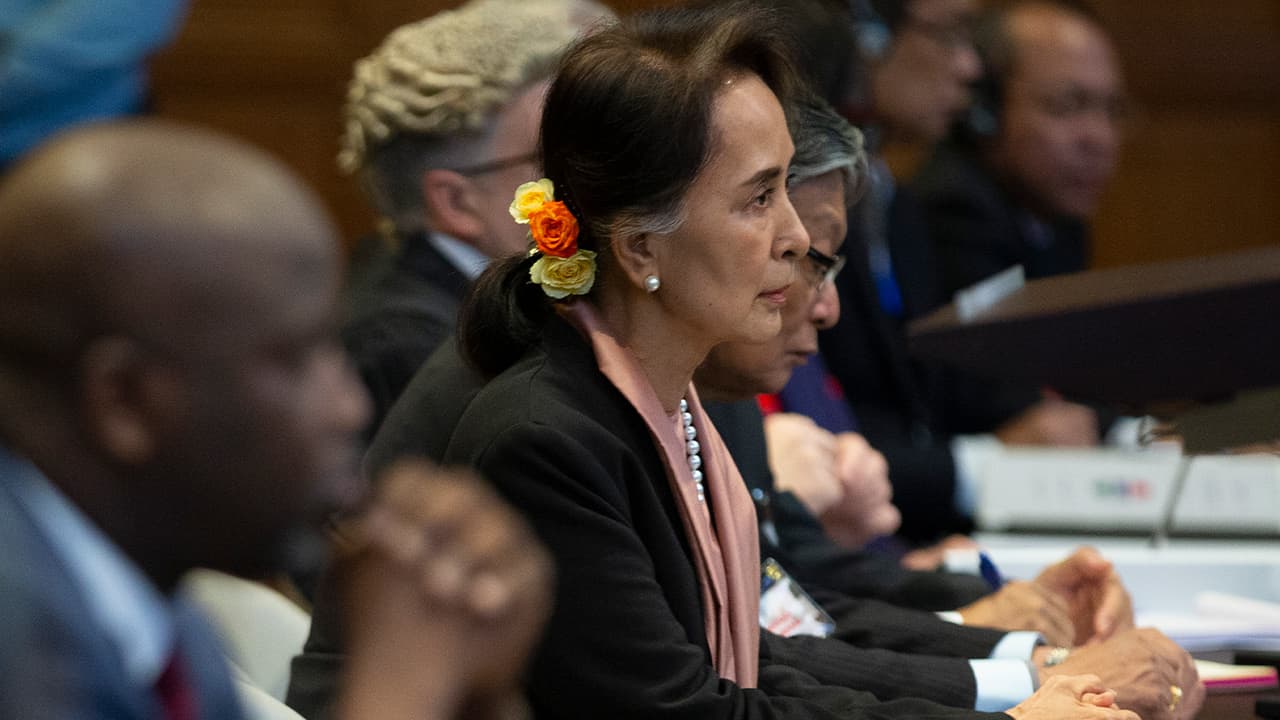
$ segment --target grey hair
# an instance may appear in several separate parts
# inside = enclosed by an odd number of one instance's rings
[[[792,185],[838,170],[844,174],[846,205],[851,207],[861,197],[868,183],[869,167],[862,133],[846,121],[826,102],[814,96],[795,100],[790,117],[790,128],[795,149],[790,169]]]
[[[472,0],[465,5],[395,29],[375,51],[355,64],[343,112],[344,131],[337,163],[346,172],[358,172],[377,209],[396,224],[421,223],[420,178],[427,169],[457,167],[473,163],[487,151],[498,115],[522,90],[550,76],[560,56],[587,23],[610,13],[600,5],[582,0]]]

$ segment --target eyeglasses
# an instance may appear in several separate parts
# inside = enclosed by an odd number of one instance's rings
[[[453,168],[454,172],[470,177],[496,172],[524,164],[536,164],[538,157],[537,151],[525,154],[491,161],[470,166],[465,166],[457,168]]]
[[[829,256],[811,247],[806,251],[806,257],[808,261],[805,265],[809,279],[816,289],[821,291],[834,281],[845,265],[847,259],[841,255]]]

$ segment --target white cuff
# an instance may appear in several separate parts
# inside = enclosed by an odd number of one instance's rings
[[[995,645],[989,657],[994,658],[1017,659],[1025,662],[1031,661],[1034,649],[1038,645],[1043,643],[1043,639],[1039,633],[1031,631],[1014,631],[1008,633]]]
[[[1013,707],[1027,698],[1034,692],[1033,668],[1029,662],[1009,659],[978,659],[969,661],[974,673],[977,692],[974,709],[983,712],[1000,712]]]

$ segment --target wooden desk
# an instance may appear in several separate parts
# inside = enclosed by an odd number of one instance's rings
[[[1238,391],[1280,385],[1280,334],[1263,330],[1274,325],[1274,308],[1280,305],[1280,245],[1257,250],[1205,258],[1113,268],[1033,280],[971,318],[962,318],[954,303],[910,324],[912,352],[925,360],[935,360],[981,376],[1011,380],[1033,387],[1051,387],[1066,395],[1142,409],[1172,401],[1227,397]]]

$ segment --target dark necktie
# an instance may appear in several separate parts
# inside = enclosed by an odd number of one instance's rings
[[[195,690],[189,679],[185,663],[179,653],[175,652],[170,658],[168,663],[156,682],[156,693],[161,702],[164,720],[198,720]]]

